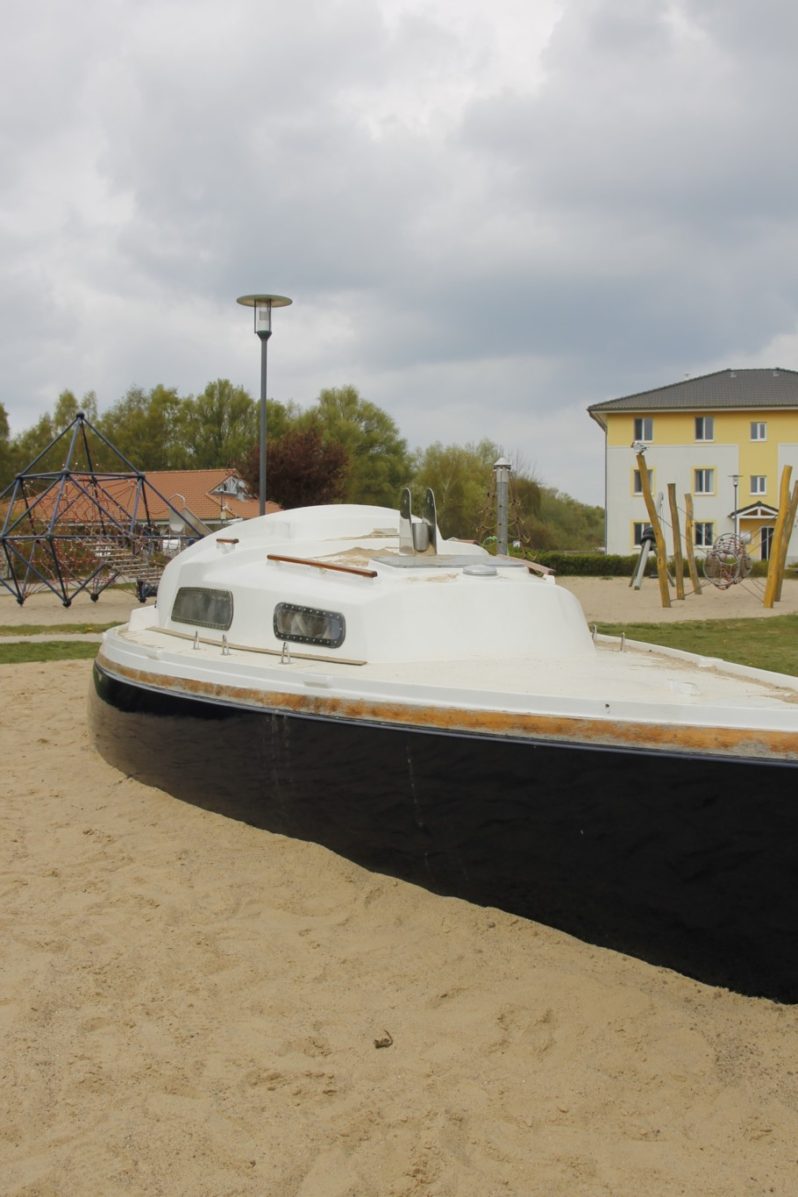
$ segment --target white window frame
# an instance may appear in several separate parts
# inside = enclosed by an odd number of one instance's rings
[[[650,526],[650,522],[647,520],[645,521],[635,521],[633,524],[633,544],[635,548],[640,548],[642,544],[642,536],[644,529]]]
[[[767,421],[751,421],[750,426],[750,437],[751,441],[767,441]]]
[[[714,441],[714,416],[697,416],[695,419],[695,440],[698,442],[705,442]]]
[[[653,440],[653,417],[634,417],[634,440],[650,444]]]
[[[693,493],[697,495],[711,495],[715,493],[715,474],[716,472],[714,467],[696,467],[694,470],[694,486]]]
[[[767,494],[767,477],[764,475],[752,475],[750,478],[750,494],[761,496]]]
[[[711,521],[698,521],[694,523],[694,544],[696,548],[710,548],[714,543],[714,523]]]

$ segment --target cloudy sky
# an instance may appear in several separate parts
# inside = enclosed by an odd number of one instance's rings
[[[524,459],[542,481],[592,503],[603,500],[603,436],[585,412],[588,404],[727,366],[774,365],[798,369],[798,169],[794,135],[798,96],[798,7],[791,0],[442,0],[40,0],[4,0],[0,69],[0,396],[16,433],[51,408],[60,389],[96,390],[102,409],[134,385],[165,383],[194,394],[217,376],[259,389],[259,351],[249,315],[234,299],[252,290],[286,294],[295,305],[275,315],[269,362],[269,395],[309,405],[322,387],[350,383],[392,414],[411,447],[492,438]]]

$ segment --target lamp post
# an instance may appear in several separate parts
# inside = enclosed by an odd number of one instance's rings
[[[733,474],[731,478],[733,485],[734,502],[733,519],[734,532],[735,536],[739,537],[739,523],[738,500],[738,489],[740,478],[740,474]]]
[[[267,385],[267,347],[271,332],[271,309],[288,306],[293,302],[289,297],[267,294],[255,294],[238,297],[237,303],[254,309],[254,330],[261,342],[261,376],[259,426],[259,514],[264,516],[266,508],[266,433],[267,411],[266,407]]]

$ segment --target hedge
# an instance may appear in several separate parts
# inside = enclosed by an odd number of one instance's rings
[[[627,556],[592,553],[564,552],[550,550],[532,552],[525,554],[529,559],[554,571],[559,576],[614,576],[631,577],[638,560],[637,554]],[[652,555],[647,566],[650,572],[656,573],[655,559]]]
[[[551,569],[560,576],[632,577],[639,558],[637,553],[627,556],[592,553],[573,553],[553,551],[536,551],[525,554],[528,559]],[[752,561],[751,577],[765,577],[767,573],[768,561]],[[656,577],[656,558],[652,552],[647,565],[647,576]],[[697,566],[700,579],[704,580],[702,564],[698,559]],[[685,578],[689,577],[686,560],[684,564]],[[669,570],[673,577],[673,562],[669,561]]]

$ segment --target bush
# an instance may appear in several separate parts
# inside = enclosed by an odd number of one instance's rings
[[[632,577],[638,561],[638,554],[626,556],[597,553],[574,553],[555,551],[536,551],[524,554],[528,559],[551,569],[560,576]],[[753,560],[751,577],[762,578],[767,575],[768,561]],[[652,553],[647,563],[646,576],[656,577],[656,556]],[[697,560],[698,573],[702,582],[705,580],[701,561]],[[674,575],[673,560],[669,560],[669,571],[672,578]],[[689,573],[686,560],[684,566],[684,577],[688,579]]]
[[[555,551],[538,551],[526,553],[527,558],[551,569],[559,576],[618,576],[631,578],[638,559],[637,554],[628,556],[610,555],[599,553],[574,553]],[[648,562],[648,570],[655,572],[656,566],[653,555]]]

